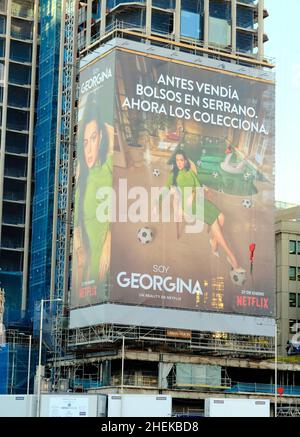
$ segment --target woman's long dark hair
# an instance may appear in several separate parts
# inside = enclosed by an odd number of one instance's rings
[[[177,178],[179,171],[178,167],[176,163],[176,157],[177,155],[181,155],[184,157],[185,163],[185,167],[184,167],[186,171],[190,170],[191,167],[189,159],[186,153],[182,147],[178,147],[174,152],[168,163],[172,165],[173,182],[173,186],[177,186]]]
[[[84,202],[88,176],[89,172],[89,169],[86,164],[84,153],[84,134],[86,126],[92,121],[96,121],[99,130],[102,134],[101,142],[99,146],[99,150],[97,160],[102,166],[107,159],[108,147],[108,136],[101,113],[99,109],[99,96],[97,102],[96,95],[90,94],[85,105],[83,117],[79,125],[78,157],[80,164],[79,187],[78,217],[78,224],[81,230],[82,243],[84,246],[87,256],[90,256],[90,248],[89,241],[84,222]]]

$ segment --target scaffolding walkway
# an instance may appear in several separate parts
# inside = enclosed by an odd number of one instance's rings
[[[152,343],[165,343],[183,349],[220,355],[228,354],[236,356],[255,355],[270,357],[274,357],[274,339],[271,337],[253,337],[220,333],[214,333],[195,331],[186,331],[186,338],[180,338],[180,332],[179,337],[169,336],[169,329],[135,326],[105,325],[80,329],[70,330],[68,334],[68,346],[69,350],[75,349],[86,345],[109,344],[121,341],[123,337],[127,340],[142,341]]]

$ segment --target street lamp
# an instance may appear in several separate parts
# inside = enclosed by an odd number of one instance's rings
[[[275,360],[274,367],[274,413],[275,417],[277,417],[277,413],[278,395],[278,371],[277,373],[278,367],[278,356],[277,352],[278,334],[278,326],[277,321],[278,320],[274,319],[274,362]],[[258,323],[258,325],[264,325],[264,323]]]
[[[29,395],[30,383],[30,376],[31,358],[31,354],[32,340],[32,336],[31,334],[29,335],[22,333],[18,334],[21,336],[25,336],[29,338],[29,344],[28,359],[28,363],[27,380],[27,395]]]
[[[277,351],[277,345],[278,341],[277,337],[278,333],[277,328],[277,322],[275,319],[275,339],[274,337],[275,345],[275,401],[274,405],[275,409],[275,417],[277,417],[277,402],[278,404],[277,393],[278,388],[277,375],[278,360]]]
[[[40,416],[40,407],[41,387],[41,365],[42,345],[42,340],[43,320],[43,315],[44,303],[47,302],[62,302],[62,298],[59,298],[55,299],[43,299],[41,300],[40,311],[40,319],[39,340],[39,349],[38,370],[38,385],[37,396],[38,394],[37,401],[37,414],[39,418]]]
[[[122,356],[121,373],[121,394],[123,394],[124,390],[124,367],[125,349],[125,336],[123,336],[122,339]]]

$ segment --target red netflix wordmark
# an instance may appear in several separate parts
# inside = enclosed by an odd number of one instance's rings
[[[96,286],[89,286],[87,287],[81,288],[79,294],[80,298],[88,297],[89,296],[93,297],[96,296]]]
[[[262,298],[260,298],[252,296],[237,296],[237,298],[236,302],[237,306],[248,307],[253,307],[260,308],[269,309],[269,298],[260,297]]]

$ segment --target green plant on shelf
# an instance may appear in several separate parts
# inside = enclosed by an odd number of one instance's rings
[[[151,118],[150,122],[148,122],[146,126],[146,130],[148,134],[149,135],[153,137],[159,137],[164,133],[166,132],[170,125],[170,119],[167,117],[161,114],[154,114]]]

